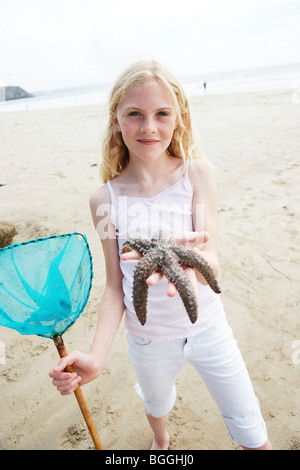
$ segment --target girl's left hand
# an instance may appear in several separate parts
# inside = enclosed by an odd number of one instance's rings
[[[207,242],[209,238],[209,234],[206,232],[185,232],[180,234],[178,233],[172,234],[171,237],[176,244],[183,247],[187,249],[192,249],[196,248],[200,249],[204,246],[202,245]],[[194,288],[197,297],[198,291],[196,274],[194,269],[186,266],[182,266],[187,276],[190,280]],[[155,271],[155,272],[151,274],[147,280],[147,285],[152,286],[154,285],[165,275],[159,271]],[[130,251],[132,252],[127,252],[121,255],[122,260],[133,260],[140,259],[141,255],[135,251]],[[176,296],[177,290],[175,284],[169,281],[167,291],[167,295],[171,297]]]

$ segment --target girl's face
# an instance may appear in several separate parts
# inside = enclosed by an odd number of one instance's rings
[[[167,150],[172,139],[173,133],[176,127],[176,115],[173,100],[167,89],[157,81],[153,80],[142,85],[136,85],[131,88],[119,105],[116,112],[113,116],[113,120],[116,130],[122,133],[123,140],[129,151],[130,158],[141,159],[144,161],[153,161],[163,155],[167,155]]]

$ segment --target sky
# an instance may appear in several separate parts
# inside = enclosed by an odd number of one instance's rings
[[[202,75],[213,72],[300,62],[300,0],[66,0],[0,0],[0,86],[17,85],[29,91],[46,90],[113,82],[125,66],[142,57],[154,58],[165,63],[177,76]]]

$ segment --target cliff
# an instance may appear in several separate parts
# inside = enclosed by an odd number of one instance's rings
[[[21,87],[15,86],[5,86],[4,89],[5,93],[0,93],[0,101],[6,101],[10,100],[26,98],[34,96],[32,94],[28,93],[23,89]]]

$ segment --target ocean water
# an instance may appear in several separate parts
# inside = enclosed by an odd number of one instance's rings
[[[293,89],[300,88],[300,62],[292,64],[268,67],[246,69],[242,70],[230,71],[208,74],[202,77],[202,82],[199,83],[199,77],[188,77],[182,81],[188,95],[200,94],[204,92],[203,83],[207,82],[206,93],[214,94],[235,93],[275,90]]]
[[[219,94],[291,89],[300,90],[300,63],[258,68],[212,73],[194,76],[178,76],[188,96],[199,96],[203,94]],[[30,90],[26,90],[36,96],[24,99],[0,102],[0,113],[26,111],[46,109],[57,109],[77,106],[96,105],[106,102],[111,85],[111,83],[103,83],[94,85],[72,88],[68,88],[56,90],[47,90],[36,92]],[[206,82],[206,89],[204,89],[203,83]]]

